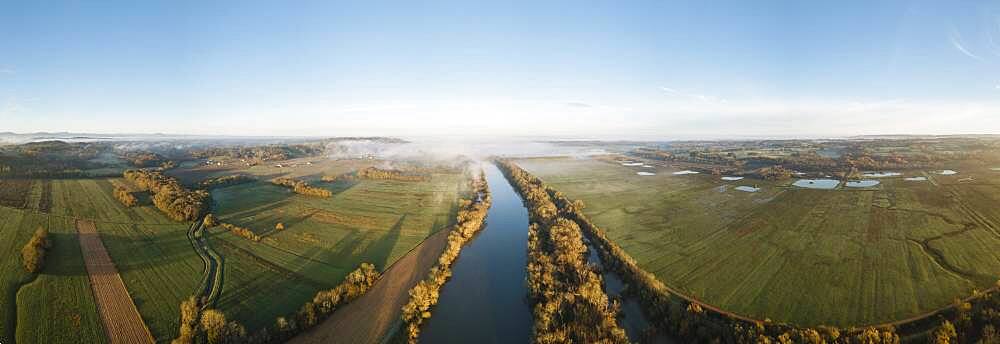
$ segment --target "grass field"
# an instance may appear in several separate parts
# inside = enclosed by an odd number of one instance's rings
[[[5,239],[0,242],[0,249],[7,259],[0,263],[0,274],[4,292],[0,297],[0,305],[3,309],[0,338],[16,337],[18,343],[60,343],[83,342],[104,343],[101,325],[98,318],[72,223],[63,218],[51,217],[36,213],[32,210],[0,207],[0,235]],[[43,271],[35,277],[28,275],[21,264],[20,250],[38,227],[48,228],[53,246]],[[38,200],[37,193],[28,199]]]
[[[900,178],[884,179],[879,187],[868,189],[808,190],[789,187],[790,181],[777,183],[756,180],[724,181],[710,175],[673,175],[668,167],[657,167],[655,176],[637,176],[639,169],[604,160],[554,159],[522,159],[517,163],[569,197],[586,202],[586,213],[647,270],[654,273],[664,282],[706,302],[743,315],[805,325],[858,325],[894,321],[948,305],[953,299],[993,285],[1000,274],[1000,231],[996,231],[1000,212],[995,206],[1000,195],[995,171],[966,171],[955,176],[931,175],[933,182],[907,182]],[[751,193],[734,190],[735,185],[762,186],[761,192]],[[976,174],[976,185],[959,180]],[[917,171],[907,171],[908,175],[925,174]]]
[[[293,313],[318,290],[332,288],[362,262],[372,262],[382,270],[431,234],[451,224],[459,195],[466,190],[464,176],[459,173],[438,173],[426,182],[369,181],[345,181],[329,184],[318,181],[324,175],[336,175],[375,163],[368,161],[299,161],[294,167],[258,166],[242,169],[193,173],[178,171],[196,183],[198,178],[235,173],[257,175],[262,181],[214,190],[214,211],[224,221],[251,228],[265,238],[258,244],[225,232],[209,231],[212,244],[224,257],[224,290],[217,307],[252,329],[271,324],[277,316]],[[203,264],[185,237],[189,224],[173,222],[148,203],[148,196],[139,196],[145,205],[126,209],[112,196],[114,186],[129,184],[120,178],[1,181],[0,232],[0,248],[11,258],[0,264],[4,293],[0,298],[0,307],[4,308],[0,337],[18,336],[19,342],[101,342],[105,341],[72,223],[74,218],[92,219],[146,325],[158,342],[166,342],[176,335],[180,301],[197,292],[203,273]],[[47,267],[36,280],[22,270],[18,252],[38,226],[48,227],[57,246]],[[324,199],[300,196],[266,181],[279,175],[300,178],[335,192],[333,197]],[[274,225],[282,221],[287,229],[275,233]]]
[[[151,206],[124,208],[112,195],[113,184],[121,179],[67,179],[35,182],[26,197],[27,209],[0,208],[6,221],[1,224],[5,240],[2,247],[10,258],[2,266],[6,293],[0,301],[6,311],[4,318],[5,335],[16,319],[19,342],[75,342],[81,339],[86,342],[102,342],[104,337],[94,304],[72,222],[73,217],[91,219],[97,224],[99,232],[141,314],[155,337],[162,342],[169,341],[177,332],[177,316],[181,300],[194,293],[201,278],[202,264],[186,239],[187,224],[172,222]],[[45,271],[16,295],[17,315],[13,315],[16,289],[27,277],[20,265],[19,250],[39,225],[47,226],[56,245]],[[48,209],[49,214],[42,213],[39,209]]]
[[[464,175],[456,173],[435,173],[429,182],[412,182],[360,180],[326,184],[318,181],[323,173],[303,172],[298,175],[316,186],[326,187],[335,194],[330,198],[317,198],[294,194],[290,190],[262,181],[213,190],[214,212],[222,221],[249,228],[264,237],[260,242],[253,242],[217,229],[210,230],[212,245],[225,257],[224,286],[218,307],[235,319],[252,328],[273,324],[276,317],[293,313],[318,290],[331,288],[340,283],[344,276],[363,262],[370,262],[383,270],[427,237],[451,224],[460,194],[466,192]],[[337,174],[349,171],[355,164],[346,162],[325,169],[325,174]],[[285,230],[275,231],[275,224],[284,223]]]

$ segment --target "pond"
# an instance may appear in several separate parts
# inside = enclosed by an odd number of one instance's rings
[[[910,181],[927,181],[927,178],[925,177],[908,177],[910,178],[906,178],[903,180]]]
[[[729,176],[728,176],[721,177],[721,180],[728,181],[738,181],[744,179],[744,177]]]
[[[849,181],[845,184],[847,187],[862,188],[868,187],[872,187],[876,186],[880,184],[880,182],[875,180],[860,180],[858,181]]]
[[[674,172],[673,175],[682,175],[695,174],[699,174],[699,172],[695,171],[687,170],[682,171]]]
[[[453,276],[442,288],[438,305],[432,311],[433,315],[422,327],[420,341],[426,343],[529,343],[533,323],[531,306],[526,301],[527,290],[525,282],[527,242],[528,212],[519,196],[493,164],[484,165],[490,190],[493,198],[484,228],[463,249],[453,267]]]
[[[656,173],[648,172],[637,172],[638,175],[643,176],[652,176],[656,175]]]
[[[801,179],[792,184],[792,185],[797,187],[813,189],[834,189],[840,184],[840,180],[828,179]]]
[[[640,162],[625,162],[620,164],[623,166],[643,166],[644,164]]]
[[[958,172],[953,170],[942,170],[942,171],[935,172],[940,175],[953,175],[958,174]]]
[[[862,174],[863,177],[870,178],[877,178],[890,177],[901,176],[902,174],[903,173],[893,172],[869,172]]]
[[[751,192],[751,193],[760,191],[762,189],[750,186],[738,186],[733,189],[746,192]]]

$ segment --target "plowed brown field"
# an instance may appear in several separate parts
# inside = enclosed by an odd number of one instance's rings
[[[79,240],[94,297],[103,323],[106,334],[110,343],[151,343],[155,342],[149,330],[143,321],[99,235],[93,222],[86,220],[76,220],[76,226],[79,236]]]

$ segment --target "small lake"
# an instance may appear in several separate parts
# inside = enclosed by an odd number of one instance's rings
[[[901,176],[902,174],[903,173],[893,172],[870,172],[862,174],[863,177],[870,178],[877,178],[892,177]]]
[[[683,170],[685,171],[680,171],[672,173],[674,175],[682,175],[695,174],[699,174],[699,172],[695,171],[687,170]]]
[[[840,180],[828,179],[801,179],[792,184],[792,185],[797,187],[813,189],[834,189],[840,184]]]
[[[958,174],[958,172],[953,170],[941,170],[943,171],[938,171],[937,174],[942,175],[953,175]]]
[[[861,180],[859,181],[849,181],[845,184],[847,187],[862,188],[868,187],[872,187],[876,186],[880,184],[880,182],[875,180]]]
[[[744,179],[744,177],[729,176],[728,176],[721,177],[721,180],[728,181],[738,181]]]
[[[441,289],[439,303],[432,310],[433,315],[422,327],[419,341],[426,343],[530,343],[533,321],[531,308],[527,302],[526,273],[528,212],[521,199],[497,167],[491,164],[483,164],[488,184],[493,197],[484,228],[462,250],[459,257],[452,267],[453,276]]]
[[[910,178],[906,178],[903,180],[910,181],[927,181],[927,178],[925,177],[908,177]]]
[[[627,162],[620,165],[625,166],[643,166],[644,164],[640,162]]]
[[[760,191],[762,189],[749,186],[738,186],[733,189],[746,192],[751,192],[751,193]]]
[[[656,173],[648,172],[637,172],[637,175],[644,176],[652,176],[656,175]]]

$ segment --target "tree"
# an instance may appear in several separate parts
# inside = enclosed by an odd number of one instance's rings
[[[203,223],[204,227],[209,228],[219,225],[219,223],[215,216],[210,213],[204,218]]]
[[[956,330],[952,323],[948,320],[944,320],[937,330],[934,331],[933,338],[935,344],[948,344],[953,343],[953,341],[957,336]]]
[[[51,248],[51,243],[48,238],[48,230],[42,227],[39,227],[27,244],[23,247],[21,252],[22,256],[23,264],[27,272],[32,273],[36,273],[40,271],[44,265],[46,252]]]
[[[224,337],[223,336],[226,325],[226,317],[222,312],[214,309],[209,309],[202,312],[200,324],[206,336],[208,343],[212,344],[221,343]]]
[[[284,224],[279,222],[275,226],[275,230],[278,231],[284,230],[285,228]]]

